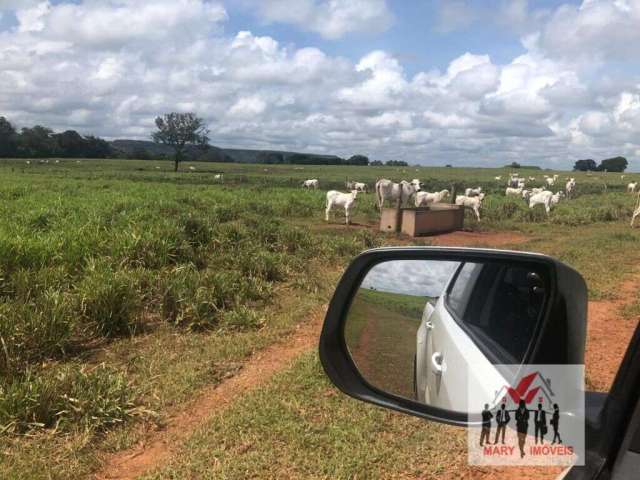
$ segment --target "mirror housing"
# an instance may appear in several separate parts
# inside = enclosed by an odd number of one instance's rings
[[[567,365],[583,364],[586,338],[587,300],[587,287],[581,275],[569,266],[548,256],[532,253],[488,249],[433,247],[394,247],[369,250],[356,257],[348,267],[339,282],[328,309],[320,337],[319,354],[325,372],[332,382],[344,393],[360,400],[430,420],[462,426],[471,424],[468,413],[451,411],[428,405],[378,389],[363,378],[350,355],[344,336],[344,328],[351,303],[367,273],[377,264],[397,260],[433,260],[463,262],[485,262],[489,261],[538,264],[549,272],[550,277],[548,306],[536,330],[530,347],[524,360],[523,364],[544,364]]]

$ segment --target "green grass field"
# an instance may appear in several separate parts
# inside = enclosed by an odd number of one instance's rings
[[[489,193],[479,223],[467,216],[468,229],[520,231],[530,240],[512,247],[551,254],[575,266],[587,279],[592,298],[615,298],[619,282],[640,259],[640,231],[627,226],[636,198],[623,192],[625,184],[637,175],[573,174],[578,184],[576,197],[560,204],[547,219],[543,211],[530,211],[521,201],[505,199],[494,177],[508,175],[508,170],[443,168],[331,167],[217,164],[186,164],[174,175],[170,161],[64,160],[57,162],[0,161],[0,453],[0,478],[84,478],[99,467],[103,452],[119,450],[135,443],[146,425],[162,425],[165,416],[205,385],[215,384],[238,371],[250,353],[272,344],[307,318],[308,312],[327,301],[340,272],[350,258],[366,248],[404,241],[366,226],[377,220],[373,194],[359,196],[352,228],[343,228],[340,214],[324,225],[324,190],[343,187],[345,179],[372,182],[377,178],[420,178],[431,189],[482,185]],[[159,478],[216,477],[216,471],[229,478],[289,473],[294,477],[348,477],[368,467],[374,476],[387,477],[390,472],[434,474],[452,459],[438,456],[428,446],[435,436],[458,446],[459,438],[446,429],[365,406],[336,393],[324,379],[312,353],[198,433]],[[303,179],[319,178],[321,190],[308,192],[299,187]],[[354,453],[344,461],[320,462],[328,456],[345,452],[348,444]],[[249,454],[234,453],[234,442],[244,440],[251,437]],[[281,436],[259,440],[266,430],[277,431],[282,421]],[[281,460],[269,465],[275,447],[283,450]],[[542,172],[526,171],[525,175],[541,177]],[[223,171],[223,183],[213,176]],[[231,431],[242,423],[243,433]],[[419,453],[421,462],[409,459]],[[430,244],[429,237],[416,243]]]
[[[352,357],[363,376],[370,384],[384,390],[408,398],[414,398],[413,375],[413,362],[416,349],[416,335],[425,305],[430,298],[364,289],[360,289],[351,304],[345,325],[345,341]]]

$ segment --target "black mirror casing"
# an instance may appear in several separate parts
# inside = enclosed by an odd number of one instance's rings
[[[394,247],[369,250],[362,253],[351,262],[339,282],[327,312],[321,334],[319,348],[320,359],[327,376],[344,393],[360,400],[430,420],[462,426],[470,425],[468,413],[445,410],[382,391],[371,385],[361,375],[350,356],[344,337],[344,325],[351,302],[367,272],[378,263],[394,260],[486,261],[494,261],[516,263],[537,264],[549,271],[550,285],[549,299],[544,314],[537,327],[523,363],[536,364],[572,365],[584,363],[587,309],[587,287],[581,275],[569,266],[550,257],[539,254],[487,249],[435,247]]]

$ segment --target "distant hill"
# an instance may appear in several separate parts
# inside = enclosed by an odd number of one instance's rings
[[[188,146],[185,153],[186,158],[190,160],[218,162],[286,164],[300,163],[317,164],[340,164],[345,161],[338,156],[271,150],[233,149],[226,149],[213,146],[209,146],[205,149],[195,146]],[[109,142],[118,155],[124,158],[151,159],[173,156],[173,149],[169,146],[148,141],[119,139]]]

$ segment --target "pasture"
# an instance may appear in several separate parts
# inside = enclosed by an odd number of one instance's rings
[[[218,164],[184,164],[176,175],[170,161],[62,160],[58,163],[17,160],[0,162],[0,452],[0,478],[85,478],[101,467],[107,453],[126,449],[163,424],[193,393],[237,374],[251,354],[275,343],[308,320],[309,312],[326,303],[343,267],[358,252],[375,246],[394,244],[438,244],[438,238],[409,239],[377,232],[374,193],[358,194],[351,227],[344,226],[344,211],[334,211],[328,225],[324,220],[325,194],[328,189],[345,190],[346,179],[374,184],[377,178],[420,179],[429,191],[481,186],[486,194],[479,223],[468,211],[465,228],[479,232],[520,231],[527,240],[507,247],[549,253],[575,266],[588,280],[591,298],[605,301],[618,298],[619,283],[634,271],[640,257],[640,230],[628,227],[637,196],[626,193],[626,185],[640,174],[594,174],[559,172],[560,178],[576,177],[574,198],[562,200],[547,218],[543,208],[530,210],[523,200],[503,196],[510,169],[489,169]],[[436,437],[449,442],[453,450],[463,448],[464,439],[448,429],[363,406],[337,394],[324,379],[314,354],[308,354],[286,371],[196,432],[158,477],[193,478],[215,471],[231,478],[273,475],[347,477],[375,461],[374,475],[385,476],[397,468],[425,468],[409,461],[418,451],[422,460],[434,457],[428,446]],[[346,444],[357,453],[347,462],[320,462],[332,455],[346,454]],[[301,183],[309,178],[319,178],[319,190],[302,190]],[[538,177],[555,172],[523,170],[522,175]],[[455,460],[442,456],[430,473]],[[288,465],[271,458],[277,447]],[[587,364],[587,382],[599,383]],[[367,439],[381,432],[385,434],[370,444]]]

